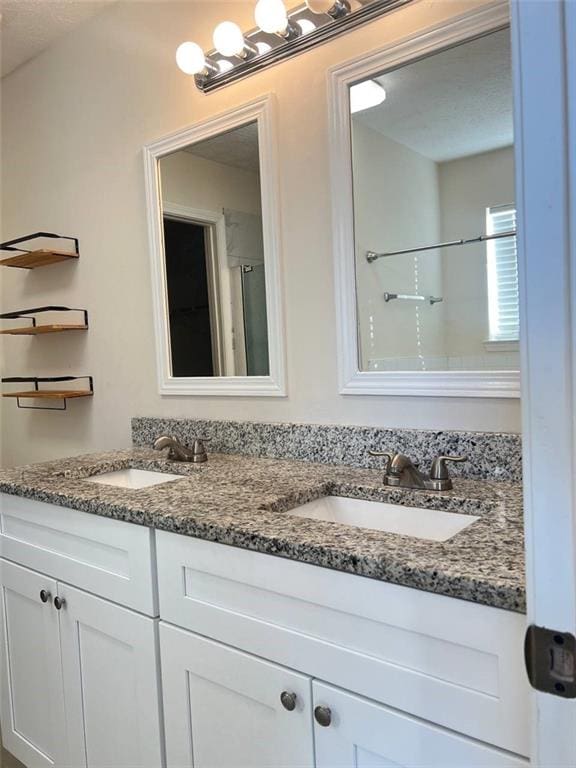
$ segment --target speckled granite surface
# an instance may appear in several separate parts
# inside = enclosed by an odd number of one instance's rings
[[[186,444],[192,444],[194,437],[210,437],[210,449],[215,452],[234,453],[270,458],[289,459],[328,464],[341,464],[361,468],[380,467],[379,461],[368,456],[368,450],[395,450],[406,454],[426,466],[438,455],[465,455],[469,462],[451,465],[451,475],[471,479],[492,479],[521,483],[522,475],[521,437],[517,434],[396,429],[342,425],[328,425],[285,423],[266,423],[138,417],[132,420],[132,434],[134,446],[151,446],[155,438],[162,434],[173,435]]]
[[[380,471],[237,455],[211,454],[207,464],[193,465],[169,462],[147,448],[90,455],[0,471],[0,491],[72,508],[99,515],[231,545],[515,611],[525,611],[524,565],[521,486],[503,482],[457,480],[451,492],[435,493],[384,488]],[[329,494],[396,502],[479,515],[479,520],[444,544],[399,535],[294,517],[287,510],[307,501]],[[86,482],[85,477],[127,467],[161,470],[183,475],[181,479],[137,491]]]

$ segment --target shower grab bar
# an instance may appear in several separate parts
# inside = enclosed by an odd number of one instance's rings
[[[385,303],[397,299],[401,300],[424,301],[429,303],[431,306],[437,303],[443,302],[443,297],[427,296],[423,295],[401,294],[386,292],[385,291],[384,296]]]

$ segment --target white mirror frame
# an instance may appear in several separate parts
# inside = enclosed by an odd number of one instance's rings
[[[418,33],[385,48],[362,56],[331,69],[328,74],[330,122],[330,142],[333,200],[333,225],[338,346],[338,360],[340,393],[346,395],[384,395],[494,397],[515,398],[520,396],[520,371],[437,371],[405,372],[359,371],[359,362],[356,286],[351,125],[349,102],[349,86],[388,69],[406,64],[423,56],[489,32],[505,28],[510,22],[508,1],[504,0],[474,10],[432,27],[421,29]]]
[[[158,382],[160,395],[249,396],[286,396],[286,385],[281,260],[279,240],[280,224],[274,99],[272,95],[267,95],[240,107],[164,137],[144,147],[146,192],[156,345]],[[174,377],[171,372],[167,293],[163,239],[162,208],[159,162],[161,158],[195,143],[244,125],[251,122],[257,122],[258,130],[263,236],[265,260],[265,277],[269,354],[269,376],[257,376]]]

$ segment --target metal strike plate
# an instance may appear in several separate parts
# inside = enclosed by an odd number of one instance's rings
[[[565,698],[576,698],[576,638],[571,634],[532,625],[527,629],[525,640],[525,659],[529,680],[534,689]]]

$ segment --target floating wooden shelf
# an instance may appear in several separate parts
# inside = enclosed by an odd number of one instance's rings
[[[19,254],[0,260],[0,266],[28,269],[33,269],[54,264],[63,261],[70,259],[78,259],[80,254],[69,252],[46,250],[37,250]]]
[[[0,331],[0,335],[39,335],[51,333],[57,333],[75,330],[87,330],[89,325],[78,325],[50,324],[49,325],[22,327],[3,330]]]
[[[0,335],[41,335],[51,333],[59,333],[74,330],[88,330],[88,314],[86,310],[60,306],[52,306],[39,307],[6,313],[0,315],[0,320],[6,320],[27,319],[32,321],[32,324],[28,326],[21,326],[0,330]],[[53,313],[55,312],[76,312],[82,314],[82,321],[78,323],[66,323],[58,322],[46,323],[42,325],[37,325],[37,320],[35,316],[42,313]]]
[[[23,391],[6,393],[2,393],[2,397],[13,398],[44,399],[68,399],[82,397],[92,396],[93,392],[89,390],[27,390]]]
[[[33,269],[54,264],[60,262],[79,258],[79,244],[77,238],[44,232],[38,232],[1,243],[0,250],[18,252],[0,260],[0,266],[28,269]],[[70,240],[74,243],[74,251],[63,251],[55,249],[45,248],[30,250],[16,245],[34,240],[44,238]]]
[[[1,393],[3,397],[16,399],[19,408],[28,409],[59,410],[66,410],[66,403],[68,399],[91,397],[94,393],[92,376],[63,376],[61,377],[9,377],[1,379],[3,383],[22,383],[27,382],[34,383],[35,389]],[[76,381],[88,380],[88,389],[39,389],[39,384]],[[64,403],[61,407],[43,406],[27,406],[21,405],[20,400],[44,400],[49,401],[60,400]]]

